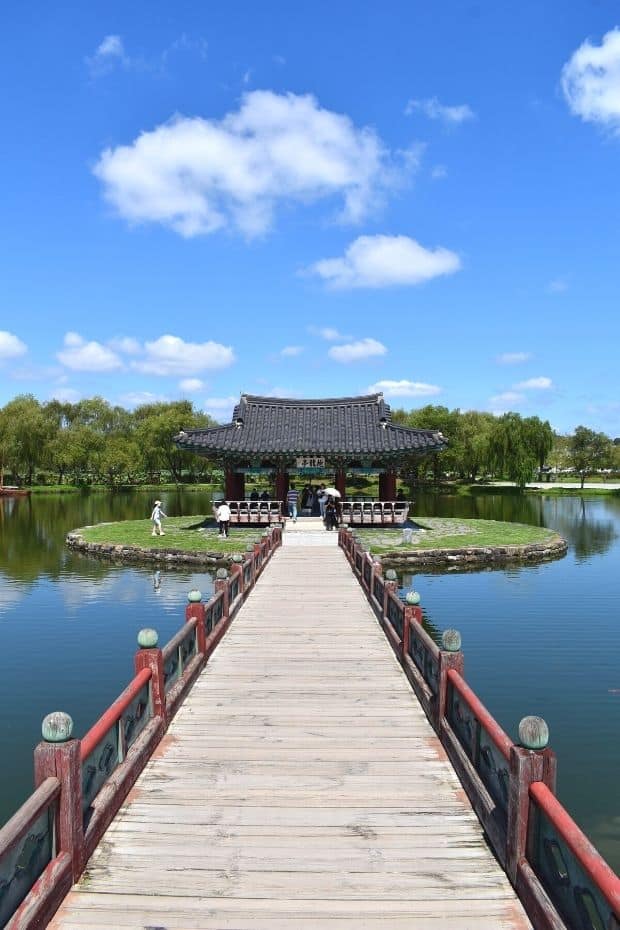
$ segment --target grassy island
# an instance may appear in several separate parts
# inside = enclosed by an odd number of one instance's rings
[[[526,545],[551,543],[559,537],[553,530],[522,524],[481,519],[441,518],[430,518],[424,517],[412,524],[413,534],[411,543],[404,542],[401,530],[369,527],[356,529],[357,534],[365,546],[377,554],[394,550],[405,551],[440,548],[445,549],[458,549],[474,547],[522,546]]]
[[[477,519],[424,517],[409,525],[412,535],[411,542],[406,542],[401,528],[371,526],[354,529],[364,547],[392,562],[452,564],[459,562],[478,564],[518,561],[538,561],[563,555],[566,551],[566,542],[553,531],[523,524]],[[72,547],[128,560],[165,558],[172,553],[179,562],[186,553],[188,561],[198,558],[210,561],[228,560],[237,553],[243,553],[248,545],[260,537],[265,528],[233,526],[227,539],[219,538],[217,527],[212,519],[196,515],[167,518],[164,523],[165,536],[151,536],[151,521],[144,519],[101,524],[76,529],[66,539]]]
[[[190,553],[207,553],[219,555],[223,558],[238,553],[243,553],[247,545],[260,537],[265,528],[253,527],[233,528],[228,539],[219,538],[217,525],[213,519],[198,515],[178,517],[169,517],[163,521],[164,536],[151,536],[152,524],[148,519],[103,523],[74,530],[71,535],[80,535],[86,543],[110,546],[134,547],[142,549],[167,551],[172,550]]]

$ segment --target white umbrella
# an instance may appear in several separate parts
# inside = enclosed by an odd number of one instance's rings
[[[335,497],[340,498],[341,494],[337,489],[333,488],[325,488],[323,491],[324,494],[329,497]]]

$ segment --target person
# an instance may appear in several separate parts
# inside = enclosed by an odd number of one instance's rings
[[[155,570],[153,577],[153,588],[156,593],[160,593],[161,585],[161,573],[159,570]]]
[[[261,493],[260,497],[260,501],[269,501],[270,499],[269,491],[265,490]]]
[[[230,508],[226,500],[220,503],[217,509],[216,516],[219,526],[219,538],[228,538],[228,533],[231,514]]]
[[[292,485],[287,494],[287,501],[289,517],[292,518],[294,523],[298,522],[297,521],[297,514],[298,492]]]
[[[403,489],[399,490],[397,495],[396,497],[396,501],[401,502],[405,502],[406,498]]]
[[[318,490],[317,497],[319,505],[320,513],[321,518],[324,520],[325,516],[325,511],[327,500],[327,496],[325,493],[325,485],[321,484]]]
[[[250,498],[251,501],[258,501],[259,499],[259,494],[257,490],[253,490],[251,493]]]
[[[331,530],[338,527],[338,517],[335,500],[331,496],[327,498],[327,500],[325,507],[325,525],[327,530]]]
[[[156,499],[151,516],[151,520],[153,525],[152,532],[152,536],[160,535],[161,536],[165,535],[162,529],[161,520],[167,516],[162,509],[162,502]]]

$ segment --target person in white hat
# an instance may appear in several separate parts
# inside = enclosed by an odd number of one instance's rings
[[[162,518],[167,516],[161,508],[162,502],[156,499],[151,516],[151,520],[153,525],[152,536],[160,535],[161,536],[165,535],[162,529],[161,522]]]

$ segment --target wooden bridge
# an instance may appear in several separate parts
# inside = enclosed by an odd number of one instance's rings
[[[191,592],[184,628],[160,651],[150,631],[142,631],[134,681],[83,740],[49,740],[69,736],[66,716],[53,717],[35,754],[38,792],[0,833],[0,867],[23,860],[47,816],[49,859],[38,858],[39,877],[5,925],[13,930],[47,925],[58,930],[97,928],[280,930],[463,928],[524,928],[618,930],[620,883],[554,798],[555,757],[548,749],[515,746],[465,684],[458,634],[448,630],[441,649],[422,629],[420,608],[403,603],[392,581],[346,529],[337,534],[298,525],[285,533],[285,545],[270,562],[283,537],[277,527],[264,536],[227,577],[218,577],[215,597],[205,605]],[[18,889],[14,874],[3,903]],[[212,651],[234,618],[234,623],[217,651]]]

